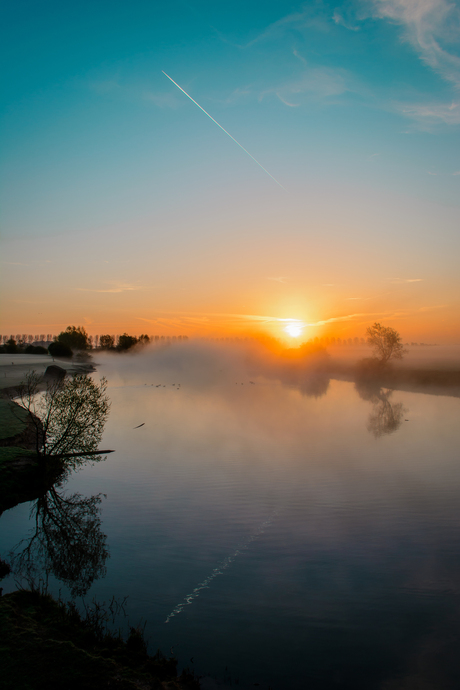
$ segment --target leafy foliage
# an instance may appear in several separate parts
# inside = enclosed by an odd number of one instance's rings
[[[115,345],[114,337],[111,335],[101,335],[99,339],[99,344],[100,348],[106,350],[113,349]]]
[[[121,351],[125,351],[133,347],[138,342],[137,337],[128,335],[129,334],[125,333],[120,336],[118,341],[117,350]]]
[[[106,393],[107,381],[103,377],[98,385],[90,376],[80,374],[70,378],[49,383],[45,392],[38,396],[40,376],[32,370],[27,376],[21,388],[18,404],[28,411],[37,432],[37,454],[42,458],[70,453],[85,453],[97,450],[103,431],[110,407],[109,399]],[[67,459],[66,465],[69,469],[81,464],[83,458],[76,456]]]
[[[72,357],[73,353],[72,349],[70,347],[63,343],[55,341],[49,345],[48,350],[50,354],[54,357],[63,358],[68,358]]]
[[[25,354],[45,355],[48,354],[48,350],[42,346],[38,346],[28,345],[25,350]]]
[[[5,345],[5,352],[9,354],[14,354],[18,352],[18,349],[16,341],[12,338],[8,339]]]
[[[379,323],[375,322],[371,327],[367,328],[367,344],[373,349],[374,355],[382,366],[386,365],[391,359],[402,359],[406,352],[403,346],[401,337],[395,329],[383,326]]]
[[[68,326],[65,331],[61,332],[57,337],[55,341],[66,346],[72,350],[87,350],[90,346],[90,340],[86,330],[82,327]]]

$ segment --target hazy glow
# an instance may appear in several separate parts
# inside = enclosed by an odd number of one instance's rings
[[[103,3],[50,3],[57,11],[44,12],[39,2],[2,3],[0,17],[8,29],[1,42],[9,67],[1,88],[0,167],[1,246],[0,253],[1,335],[58,333],[71,324],[84,326],[91,335],[123,333],[199,337],[264,337],[308,339],[364,337],[368,326],[377,321],[400,331],[404,342],[444,343],[460,341],[460,232],[460,174],[458,157],[460,60],[460,7],[455,3],[422,0],[351,3],[282,2],[226,4],[207,1],[182,3],[179,22],[175,4],[137,0],[134,12],[123,3],[110,3],[110,21]],[[297,321],[283,316],[293,314],[304,327],[301,335],[283,329]]]
[[[290,336],[294,338],[298,337],[302,334],[303,326],[300,325],[296,323],[291,323],[293,324],[286,325],[284,329]]]

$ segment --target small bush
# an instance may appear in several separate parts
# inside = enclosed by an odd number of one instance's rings
[[[70,358],[74,355],[70,347],[62,343],[58,342],[53,342],[48,346],[48,351],[53,357],[66,358]]]
[[[41,346],[36,346],[30,345],[26,347],[25,352],[27,354],[41,355],[45,355],[48,354],[48,350],[45,348]]]

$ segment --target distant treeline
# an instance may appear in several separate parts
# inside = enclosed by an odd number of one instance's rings
[[[129,349],[137,344],[141,344],[180,341],[186,341],[190,338],[185,335],[148,335],[132,336],[125,333],[121,335],[110,334],[94,335],[87,334],[84,328],[71,326],[58,335],[47,334],[31,335],[24,334],[8,335],[0,335],[0,352],[16,353],[41,354],[48,351],[49,346],[56,341],[65,344],[73,350],[116,350],[121,351]],[[306,342],[324,347],[333,346],[366,346],[366,339],[362,337],[347,338],[333,337],[315,337]],[[263,341],[267,338],[241,337],[203,337],[198,340],[212,342],[238,342]],[[430,343],[406,342],[405,346],[415,346],[426,347],[435,345]]]
[[[71,357],[74,351],[103,350],[126,351],[136,346],[144,346],[150,343],[167,343],[173,341],[187,341],[189,337],[185,335],[171,336],[163,336],[142,334],[138,336],[126,334],[116,335],[109,334],[92,336],[82,327],[70,326],[58,335],[44,334],[37,336],[30,335],[0,336],[0,352],[12,354],[45,354],[49,352],[52,356],[63,357]]]

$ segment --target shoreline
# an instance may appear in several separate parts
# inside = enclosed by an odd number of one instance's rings
[[[92,363],[79,365],[72,362],[57,361],[46,355],[31,356],[15,355],[16,360],[21,357],[27,357],[27,361],[6,365],[1,362],[7,357],[11,360],[10,355],[0,355],[0,411],[4,417],[0,435],[0,514],[22,503],[37,499],[49,488],[50,481],[55,482],[57,478],[56,472],[52,472],[51,477],[46,478],[37,460],[36,448],[37,440],[37,428],[26,412],[12,399],[21,382],[29,371],[36,370],[36,363],[41,370],[40,390],[46,384],[45,373],[49,366],[58,366],[68,373],[89,373],[96,370]],[[6,366],[11,375],[1,378],[1,372]],[[8,386],[1,386],[6,379],[10,382]],[[34,357],[40,360],[37,364]]]

